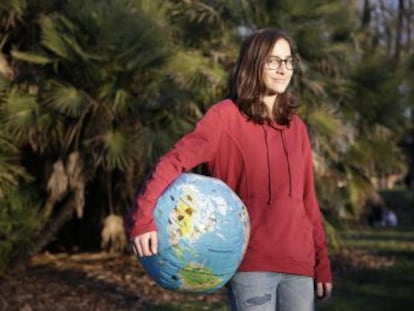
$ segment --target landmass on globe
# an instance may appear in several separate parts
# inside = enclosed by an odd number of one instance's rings
[[[193,263],[189,263],[183,267],[179,272],[179,277],[182,281],[182,289],[190,291],[201,291],[210,289],[218,286],[223,280],[215,275],[211,270],[203,266]]]
[[[176,205],[173,209],[168,220],[168,226],[170,245],[177,249],[174,245],[178,245],[181,239],[186,238],[191,243],[195,243],[199,238],[203,234],[214,231],[217,220],[215,214],[215,209],[209,201],[205,199],[193,185],[183,185],[181,196],[177,199],[171,196],[172,201],[176,201]]]

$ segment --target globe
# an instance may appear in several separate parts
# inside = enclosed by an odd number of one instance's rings
[[[138,257],[145,270],[156,283],[165,288],[174,291],[200,293],[210,293],[218,290],[229,281],[236,271],[246,250],[250,232],[249,217],[245,206],[238,196],[223,182],[215,178],[191,173],[183,173],[164,191],[157,201],[153,214],[158,234],[158,250],[155,256]]]

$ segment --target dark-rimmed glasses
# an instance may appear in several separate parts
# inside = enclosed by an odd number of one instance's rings
[[[290,56],[284,59],[281,58],[276,56],[271,56],[266,60],[265,64],[267,69],[272,70],[276,70],[278,69],[282,66],[283,62],[287,70],[293,70],[295,67],[297,63],[297,59],[293,58],[295,57]]]

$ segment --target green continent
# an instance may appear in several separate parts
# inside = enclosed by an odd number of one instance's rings
[[[212,271],[206,267],[191,263],[190,263],[183,267],[179,274],[183,282],[182,288],[188,290],[208,290],[216,287],[221,283],[221,279],[214,275]]]

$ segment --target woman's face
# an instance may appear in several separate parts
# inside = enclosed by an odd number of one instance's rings
[[[274,45],[272,50],[266,60],[263,73],[263,81],[266,88],[266,92],[265,96],[271,96],[279,94],[285,92],[285,91],[289,84],[293,74],[293,61],[290,46],[288,42],[284,39],[279,39]]]

